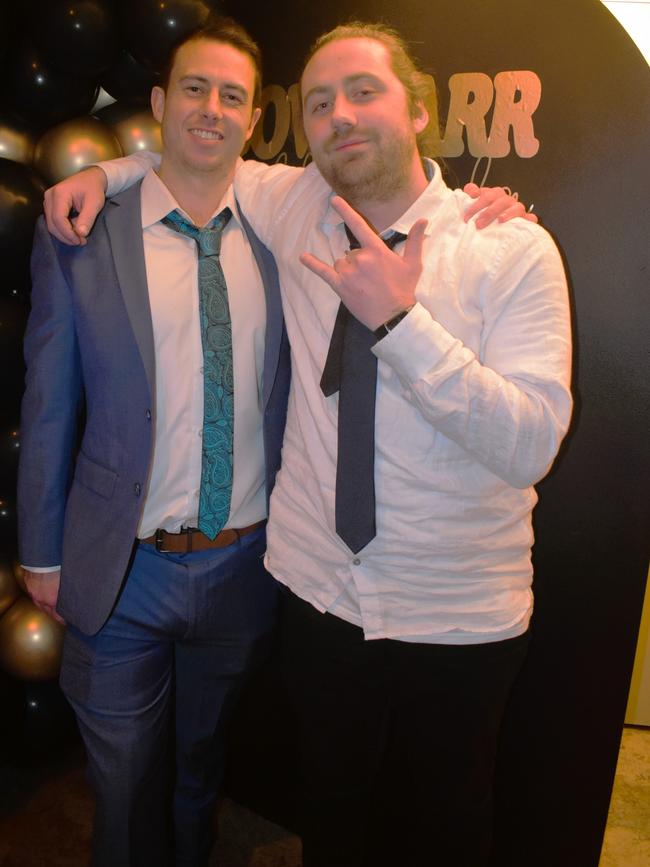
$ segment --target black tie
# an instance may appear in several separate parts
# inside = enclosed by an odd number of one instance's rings
[[[326,397],[339,391],[338,417],[338,450],[336,484],[335,522],[336,532],[355,554],[366,546],[376,535],[374,469],[375,448],[374,439],[377,359],[370,349],[377,342],[374,333],[352,315],[341,302],[338,312],[320,385]],[[403,233],[395,232],[384,240],[390,249],[407,237]],[[358,249],[361,245],[345,225],[351,249]]]

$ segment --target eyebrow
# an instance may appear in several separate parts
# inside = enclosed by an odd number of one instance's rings
[[[353,84],[362,79],[369,79],[380,85],[382,84],[381,79],[377,77],[374,73],[368,72],[361,72],[346,76],[343,80],[344,85],[348,85]],[[303,102],[306,103],[312,96],[327,93],[331,91],[332,87],[328,85],[317,85],[310,89],[303,97]]]
[[[189,81],[193,81],[209,85],[213,82],[205,76],[189,74],[184,76],[179,79],[179,83],[185,83]],[[248,92],[245,87],[235,82],[226,81],[221,83],[220,87],[236,91],[248,98]]]

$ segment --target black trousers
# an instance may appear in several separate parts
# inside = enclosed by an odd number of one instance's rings
[[[416,644],[387,639],[365,641],[361,629],[331,615],[321,613],[289,592],[282,597],[281,623],[283,663],[287,684],[299,721],[302,780],[304,790],[303,867],[433,867],[478,867],[488,863],[492,829],[492,791],[498,733],[512,685],[525,657],[529,635],[488,644],[459,646]]]

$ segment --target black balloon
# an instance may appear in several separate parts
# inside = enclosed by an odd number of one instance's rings
[[[0,490],[5,489],[14,490],[15,488],[20,445],[18,425],[15,423],[0,433]],[[22,377],[18,378],[22,372],[22,364],[16,364],[18,375],[16,379],[22,387]],[[18,401],[16,401],[14,415],[18,416]],[[8,399],[3,392],[3,400]]]
[[[6,6],[0,4],[0,60],[4,59],[5,54],[8,46],[9,38],[9,17]]]
[[[0,713],[0,764],[4,769],[16,763],[18,747],[23,738],[24,724],[25,683],[0,669],[0,694],[2,698],[2,707]],[[10,791],[8,787],[3,790],[3,797],[8,800],[10,796]]]
[[[15,518],[12,498],[16,488],[17,469],[20,450],[20,437],[18,427],[21,400],[24,389],[24,365],[22,351],[22,344],[28,313],[28,305],[22,300],[16,297],[0,295],[0,368],[3,386],[0,407],[0,548],[5,556],[15,549]]]
[[[210,14],[221,10],[221,4],[216,0],[167,0],[163,3],[158,0],[138,0],[137,4],[130,0],[122,0],[121,5],[123,28],[126,39],[126,47],[135,58],[146,66],[157,72],[161,70],[171,45],[193,28],[204,23]]]
[[[10,160],[0,159],[0,256],[3,263],[3,290],[10,296],[21,295],[29,285],[29,259],[33,238],[35,222],[42,209],[43,184],[30,169],[19,163]]]
[[[42,682],[28,681],[24,683],[24,702],[22,736],[22,745],[29,753],[30,759],[36,763],[42,762],[44,755],[51,761],[53,755],[60,755],[62,749],[66,748],[78,741],[78,732],[73,711],[63,695],[56,680]]]
[[[151,88],[158,82],[158,75],[135,59],[130,53],[122,50],[117,61],[113,66],[100,76],[100,83],[104,90],[121,103],[133,106],[144,106],[149,104]]]
[[[12,486],[9,491],[4,491],[0,490],[0,549],[5,557],[14,557],[17,546],[17,524],[16,505],[14,493],[15,488]]]
[[[5,100],[18,116],[39,124],[41,129],[79,115],[88,113],[94,104],[99,88],[98,83],[93,79],[56,70],[46,61],[41,51],[30,43],[23,42],[12,52],[5,73]]]
[[[116,17],[111,3],[106,0],[42,0],[30,8],[29,15],[31,34],[44,59],[52,68],[76,75],[95,77],[113,64],[119,49]]]

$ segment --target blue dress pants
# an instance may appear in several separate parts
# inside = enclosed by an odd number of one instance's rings
[[[245,676],[264,658],[271,641],[276,618],[277,586],[263,566],[265,532],[262,528],[239,539],[229,547],[181,555],[158,553],[152,545],[139,544],[121,594],[109,619],[97,634],[89,637],[70,625],[66,634],[60,683],[75,711],[88,756],[89,779],[97,797],[92,862],[94,867],[200,867],[207,864],[213,838],[214,805],[224,769],[224,730]]]

